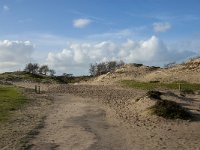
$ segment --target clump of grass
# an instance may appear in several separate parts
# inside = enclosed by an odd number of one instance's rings
[[[0,86],[0,122],[6,121],[8,118],[9,120],[9,118],[12,113],[12,111],[19,109],[26,101],[25,96],[23,96],[22,91],[21,91],[15,87],[11,86]]]
[[[157,101],[155,105],[151,107],[150,108],[151,114],[152,114],[163,117],[163,118],[170,119],[185,119],[183,120],[191,119],[192,117],[192,115],[185,109],[175,102],[166,100],[160,100],[162,101]]]
[[[148,90],[147,95],[149,98],[160,99],[162,98],[160,96],[163,94],[161,92],[157,91],[152,90],[154,91],[149,91]]]

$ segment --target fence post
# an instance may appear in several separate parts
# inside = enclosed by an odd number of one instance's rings
[[[38,86],[38,92],[40,95],[40,86]]]
[[[35,85],[35,93],[37,93],[37,85]]]
[[[179,92],[181,92],[181,83],[179,83]]]

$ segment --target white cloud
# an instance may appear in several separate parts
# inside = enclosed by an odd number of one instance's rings
[[[0,72],[11,71],[21,69],[25,66],[25,64],[29,62],[30,61],[30,57],[33,51],[34,47],[30,41],[13,41],[5,40],[1,41],[0,39]]]
[[[76,28],[83,28],[89,25],[92,21],[90,19],[86,19],[80,18],[81,19],[77,19],[73,21],[73,26]]]
[[[171,28],[171,24],[168,22],[155,22],[157,23],[153,23],[153,28],[155,32],[165,32]]]
[[[128,63],[133,63],[133,62],[146,64],[147,65],[162,65],[174,60],[177,61],[192,55],[194,53],[182,52],[178,52],[172,49],[168,49],[166,45],[160,40],[156,36],[152,36],[152,37],[146,40],[142,41],[134,41],[130,39],[123,43],[117,43],[109,41],[105,41],[97,43],[75,43],[71,44],[65,49],[59,52],[49,53],[47,58],[47,62],[51,67],[56,69],[56,71],[61,73],[64,72],[78,74],[88,74],[88,68],[90,63],[99,62],[109,60],[123,60]]]
[[[11,9],[6,5],[4,5],[3,8],[4,11],[9,11]]]

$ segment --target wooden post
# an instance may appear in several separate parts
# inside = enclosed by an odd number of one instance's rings
[[[40,95],[40,86],[38,86],[38,92]]]
[[[35,85],[35,93],[37,93],[37,85]]]
[[[181,83],[179,83],[179,92],[181,92]]]

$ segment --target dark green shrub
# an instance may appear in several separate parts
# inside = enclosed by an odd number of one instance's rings
[[[157,91],[148,91],[147,94],[148,97],[151,98],[157,99],[161,99],[161,97],[159,97],[163,94],[161,92]]]
[[[192,115],[185,109],[175,102],[166,100],[160,100],[162,101],[157,101],[155,105],[150,108],[152,114],[154,114],[158,116],[160,116],[164,118],[171,119],[191,119],[192,117]]]
[[[135,67],[139,67],[143,66],[143,64],[133,63],[131,64],[135,66]]]
[[[156,80],[154,81],[149,81],[149,83],[159,83],[161,81]]]
[[[160,67],[156,66],[150,66],[149,70],[150,69],[152,71],[160,69]]]

